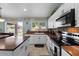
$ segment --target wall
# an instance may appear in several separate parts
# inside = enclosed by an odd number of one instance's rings
[[[24,32],[26,32],[31,29],[31,20],[27,18],[27,19],[24,20]]]
[[[46,23],[45,24],[48,28],[48,18],[46,17],[42,17],[38,18],[34,17],[26,18],[20,17],[15,19],[4,18],[7,20],[3,23],[0,23],[0,32],[5,32],[6,26],[5,27],[5,22],[11,21],[11,19],[13,23],[14,19],[16,21],[23,21],[23,31],[26,32],[29,30],[31,30],[31,23],[34,21],[38,21],[38,22],[42,21]]]
[[[56,22],[56,19],[62,15],[62,13],[74,8],[75,8],[75,14],[76,26],[79,27],[79,19],[78,21],[79,17],[79,4],[78,3],[74,4],[76,3],[66,3],[62,4],[59,8],[48,20],[48,28],[56,28],[60,26],[61,28],[62,25],[61,24]]]
[[[5,22],[0,22],[0,32],[5,32]]]

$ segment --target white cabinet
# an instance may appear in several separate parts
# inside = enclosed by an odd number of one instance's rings
[[[13,54],[13,52],[11,51],[0,51],[0,56],[12,56]]]
[[[15,53],[12,55],[17,56],[25,56],[25,47],[23,43],[22,45],[21,45],[17,48],[15,49],[13,53]]]
[[[21,45],[13,51],[3,51],[5,50],[1,51],[0,52],[0,56],[25,56],[26,54],[25,50],[25,46],[23,44]]]
[[[26,56],[27,54],[28,56],[28,52],[27,48],[30,44],[29,43],[29,39],[27,39],[25,43],[24,41],[25,52],[24,50]]]
[[[62,48],[62,56],[70,56],[66,51]]]
[[[54,48],[54,44],[49,37],[50,36],[45,37],[47,38],[47,44],[46,42],[48,50],[51,57],[53,54]]]
[[[27,47],[29,44],[29,38],[18,47],[13,51],[0,50],[0,56],[25,56],[29,53],[27,51]]]
[[[69,11],[71,9],[75,8],[75,15],[76,15],[76,20],[78,21],[78,24],[79,24],[79,20],[78,19],[79,19],[79,15],[78,15],[79,13],[78,12],[79,12],[79,10],[78,10],[79,8],[77,7],[78,5],[75,4],[75,3],[65,3],[63,4],[58,8],[58,10],[48,19],[48,28],[56,28],[63,25],[60,24],[60,22],[57,23],[56,19],[59,18],[63,14],[63,12],[65,13],[65,12]],[[57,24],[56,23],[57,23]]]
[[[52,51],[54,51],[54,48],[55,44],[48,36],[47,38],[47,45],[50,50],[51,47]]]
[[[46,44],[47,39],[45,35],[41,36],[43,35],[39,36],[39,44]]]
[[[36,36],[31,36],[29,39],[29,44],[36,44],[37,41],[38,43],[38,37],[37,36],[35,37]]]
[[[54,47],[55,45],[53,41],[51,44],[52,51],[53,50],[54,52]]]
[[[27,47],[29,46],[29,38],[24,42],[16,49],[15,49],[13,53],[15,53],[12,55],[17,56],[24,56],[28,55]]]
[[[32,44],[45,44],[46,42],[46,38],[47,40],[46,36],[42,35],[34,35],[29,38],[29,43]]]

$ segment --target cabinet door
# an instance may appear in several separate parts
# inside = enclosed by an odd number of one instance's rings
[[[12,56],[12,51],[0,51],[0,56]]]
[[[62,48],[62,56],[70,56],[66,51]]]
[[[29,39],[24,42],[24,46],[29,46]]]
[[[25,55],[28,55],[29,53],[27,49],[30,44],[29,45],[29,40],[29,39],[25,41],[27,42],[24,42],[25,51]]]
[[[29,43],[31,44],[35,44],[39,42],[38,39],[39,41],[39,37],[35,35],[36,36],[31,36],[29,39]]]
[[[54,47],[55,45],[52,41],[51,46],[51,47],[54,52]]]
[[[47,39],[43,38],[45,37],[39,36],[38,41],[39,44],[45,44],[45,40]]]
[[[25,45],[23,44],[17,48],[16,49],[14,52],[14,55],[17,56],[25,56],[26,54],[25,49]]]

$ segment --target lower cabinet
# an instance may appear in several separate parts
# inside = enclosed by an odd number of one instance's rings
[[[45,35],[33,35],[35,36],[31,36],[29,39],[29,43],[32,44],[46,44],[46,40],[47,40]]]
[[[0,51],[0,56],[27,56],[29,54],[27,50],[27,47],[32,43],[34,44],[35,43],[45,44],[45,42],[49,51],[49,53],[51,56],[55,55],[56,56],[60,56],[60,55],[59,51],[60,52],[59,48],[60,49],[57,45],[56,47],[56,44],[52,41],[51,41],[49,37],[46,41],[45,37],[38,36],[38,38],[36,35],[36,39],[37,38],[39,39],[35,42],[32,42],[32,40],[30,41],[28,38],[26,41],[13,51]],[[61,56],[71,56],[62,48],[61,48]],[[34,37],[33,39],[35,40]],[[41,43],[41,41],[42,41],[42,42]]]
[[[47,42],[47,46],[50,54],[54,56],[70,56],[63,48],[56,45],[52,40],[48,40]]]
[[[27,39],[25,43],[24,41],[24,51],[26,56],[29,54],[27,48],[30,44],[29,43],[29,38],[28,41]]]
[[[49,51],[49,53],[52,57],[54,53],[54,43],[49,39],[51,38],[48,38],[47,42],[47,46]]]
[[[13,55],[18,56],[27,56],[28,55],[27,48],[28,44],[28,40],[25,41],[27,42],[25,42],[20,46],[13,52]]]
[[[13,51],[0,51],[0,56],[12,56],[13,55]]]
[[[22,45],[17,48],[13,53],[14,56],[25,56],[26,55],[25,52],[25,47],[23,43]]]
[[[70,56],[70,54],[68,54],[62,47],[62,56]]]

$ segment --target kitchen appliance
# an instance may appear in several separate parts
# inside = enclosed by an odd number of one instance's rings
[[[68,34],[63,34],[63,36],[67,37],[63,40],[66,44],[67,45],[79,45],[79,33],[66,33]]]
[[[57,19],[56,20],[56,21],[60,21],[62,25],[63,26],[67,25],[68,26],[75,26],[75,9],[72,9],[68,11],[63,14]]]

